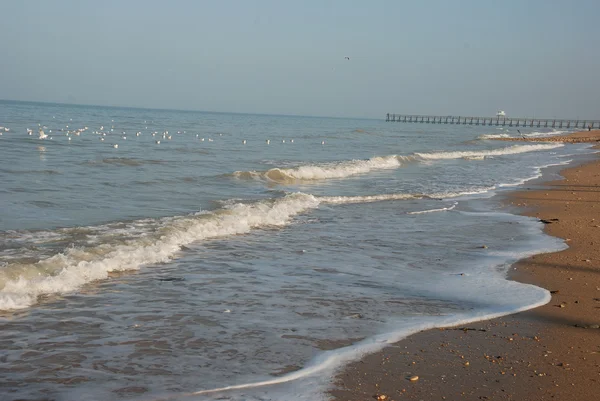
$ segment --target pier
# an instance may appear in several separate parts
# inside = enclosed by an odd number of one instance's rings
[[[502,116],[486,117],[460,116],[449,116],[415,115],[393,114],[388,113],[386,116],[386,122],[420,123],[441,124],[483,125],[494,126],[521,127],[528,127],[564,129],[600,129],[600,120],[559,119],[522,118]]]

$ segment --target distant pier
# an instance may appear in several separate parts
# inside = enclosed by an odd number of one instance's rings
[[[386,122],[420,123],[441,124],[483,125],[493,126],[524,127],[578,129],[600,129],[600,120],[557,119],[521,118],[503,116],[487,117],[457,116],[410,115],[388,113],[386,116]]]

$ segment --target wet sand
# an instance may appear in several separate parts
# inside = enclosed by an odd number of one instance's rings
[[[341,401],[378,400],[551,400],[586,401],[600,400],[600,160],[560,172],[566,179],[542,184],[534,188],[513,193],[507,200],[507,206],[513,205],[524,214],[544,220],[547,234],[565,239],[570,248],[560,252],[537,255],[520,261],[513,266],[510,279],[535,284],[551,291],[552,299],[547,305],[525,312],[461,327],[423,331],[348,366],[336,376],[335,388],[330,393],[333,399]],[[563,138],[564,142],[594,142],[600,140],[600,130],[573,134],[566,137],[535,138],[536,142]],[[408,380],[417,375],[419,380]]]

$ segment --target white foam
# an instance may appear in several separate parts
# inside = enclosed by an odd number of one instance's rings
[[[280,183],[329,179],[344,178],[377,170],[392,169],[400,167],[403,161],[408,159],[401,156],[393,155],[376,157],[365,160],[356,160],[319,164],[301,166],[293,168],[275,168],[261,172],[253,171],[247,172],[237,171],[232,174],[239,178],[254,178],[263,179]]]
[[[479,136],[478,139],[486,139],[505,138],[511,138],[511,136],[509,134],[505,133],[502,133],[498,134],[484,134]]]
[[[39,295],[71,292],[90,282],[107,278],[109,273],[116,271],[136,270],[145,265],[167,262],[179,252],[182,246],[200,240],[230,235],[246,233],[255,228],[269,226],[282,226],[288,224],[292,217],[308,209],[317,207],[319,202],[314,196],[300,193],[295,193],[276,200],[261,201],[251,204],[235,204],[214,212],[168,220],[166,224],[154,236],[144,236],[116,244],[102,244],[97,246],[81,248],[70,248],[66,251],[35,263],[17,267],[21,274],[16,278],[6,280],[0,292],[0,310],[25,308],[35,303]]]
[[[453,210],[456,207],[457,203],[454,203],[452,206],[443,208],[431,209],[419,211],[407,212],[407,214],[412,215],[422,214],[440,212]]]
[[[539,151],[552,149],[564,146],[562,143],[554,143],[550,144],[546,144],[518,145],[497,149],[478,151],[459,151],[443,152],[421,153],[414,153],[419,157],[425,160],[456,159],[468,157],[484,157],[517,154],[535,151]]]
[[[418,193],[411,194],[403,193],[373,195],[357,196],[320,196],[316,198],[323,204],[332,204],[336,205],[347,204],[366,203],[397,200],[405,200],[429,198],[430,199],[439,199],[457,198],[465,196],[482,194],[495,189],[493,186],[474,190],[467,190],[459,192],[441,192],[428,194]],[[450,210],[454,207],[451,207],[443,210]]]
[[[479,136],[478,139],[486,139],[509,138],[515,138],[515,139],[524,137],[527,138],[539,138],[556,136],[566,134],[574,132],[570,130],[557,130],[542,132],[535,131],[527,133],[526,132],[522,133],[517,136],[513,136],[507,133],[510,132],[507,130],[506,132],[497,134],[484,134]]]
[[[567,134],[572,132],[574,131],[566,130],[552,130],[554,131],[546,132],[539,132],[535,131],[530,133],[525,133],[524,136],[529,138],[544,137],[559,136],[557,135]]]
[[[498,185],[498,187],[513,187],[522,185],[527,182],[541,177],[543,176],[542,170],[549,167],[567,165],[572,162],[572,159],[567,160],[560,162],[547,164],[542,166],[536,167],[534,175],[511,183],[503,183]]]
[[[468,190],[456,192],[449,192],[451,191],[434,193],[428,195],[428,197],[436,199],[458,198],[467,196],[484,194],[494,190],[497,187],[493,186]]]
[[[366,203],[394,200],[398,200],[419,199],[428,196],[421,194],[405,194],[400,193],[396,194],[384,194],[378,195],[356,196],[323,196],[318,198],[321,202],[329,204],[343,204]]]

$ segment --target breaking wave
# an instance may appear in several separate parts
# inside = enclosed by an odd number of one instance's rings
[[[231,175],[240,179],[249,179],[264,180],[281,184],[290,184],[298,182],[345,178],[378,170],[395,169],[411,162],[450,159],[481,160],[489,156],[507,155],[546,150],[564,146],[560,143],[546,144],[517,145],[499,149],[475,151],[461,151],[416,153],[408,156],[392,155],[375,157],[365,160],[356,160],[300,166],[292,168],[274,168],[264,171],[236,171]]]
[[[290,183],[300,181],[307,181],[342,178],[368,173],[372,171],[398,168],[404,163],[411,161],[412,157],[406,157],[394,155],[375,157],[365,160],[356,160],[300,166],[293,168],[275,168],[265,171],[246,171],[248,172],[237,171],[233,173],[234,177],[245,179],[262,179],[279,183]]]
[[[117,271],[138,270],[142,266],[166,262],[175,257],[184,245],[200,240],[244,233],[256,228],[272,226],[283,226],[289,223],[292,217],[308,209],[317,207],[319,202],[314,196],[300,193],[295,193],[282,198],[262,201],[251,204],[235,204],[217,211],[176,218],[157,220],[155,229],[145,235],[140,235],[133,239],[121,241],[105,241],[95,246],[78,246],[69,248],[63,252],[34,263],[20,262],[10,263],[0,271],[0,309],[22,309],[34,304],[39,296],[44,295],[71,292],[90,282],[107,278],[109,273]]]

